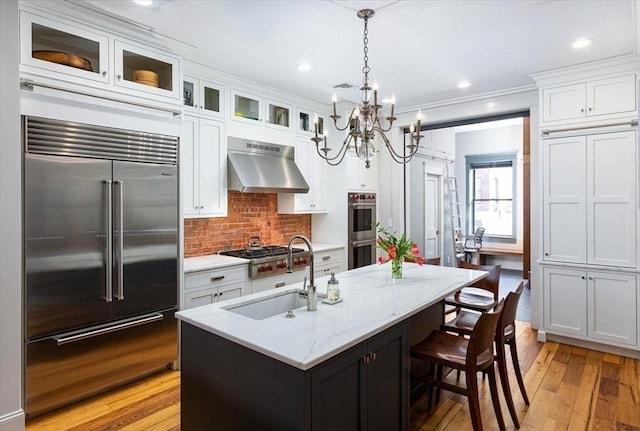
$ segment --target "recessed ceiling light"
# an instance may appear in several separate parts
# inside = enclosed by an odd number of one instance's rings
[[[301,71],[307,71],[311,69],[311,65],[307,63],[301,63],[296,65],[296,68]]]
[[[462,81],[456,86],[459,88],[467,88],[471,86],[471,83],[468,81]]]
[[[142,6],[152,6],[154,2],[154,0],[134,0],[135,3]]]
[[[585,38],[580,38],[573,42],[572,47],[572,48],[577,49],[579,49],[587,47],[591,45],[594,41],[593,39]]]

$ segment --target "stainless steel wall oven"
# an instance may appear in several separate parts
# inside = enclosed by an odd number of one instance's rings
[[[376,193],[348,193],[348,270],[375,263],[376,259]]]

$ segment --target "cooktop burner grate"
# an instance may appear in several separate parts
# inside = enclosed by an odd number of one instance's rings
[[[241,258],[252,259],[265,258],[263,257],[287,256],[287,247],[279,246],[265,246],[259,249],[240,249],[234,250],[222,251],[218,254]],[[305,250],[298,248],[293,248],[291,253],[299,253]]]

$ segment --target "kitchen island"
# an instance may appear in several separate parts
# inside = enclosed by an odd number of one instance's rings
[[[391,280],[389,264],[364,267],[338,274],[343,301],[333,305],[319,303],[317,311],[308,311],[303,307],[293,310],[296,318],[287,318],[283,312],[260,320],[235,312],[245,304],[273,296],[274,292],[270,291],[183,311],[175,314],[181,321],[181,421],[183,429],[266,430],[339,430],[362,429],[399,430],[408,428],[409,340],[414,332],[428,332],[428,328],[415,328],[415,322],[440,322],[443,315],[443,299],[454,291],[485,276],[485,272],[407,263],[404,267],[404,279]],[[319,292],[325,292],[327,277],[316,280]],[[300,283],[278,293],[286,294],[302,287]]]

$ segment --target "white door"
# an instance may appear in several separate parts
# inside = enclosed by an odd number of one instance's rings
[[[441,222],[440,218],[441,208],[441,176],[426,173],[425,176],[425,194],[424,199],[425,205],[424,209],[425,219],[425,245],[424,256],[428,258],[441,256],[440,249],[440,226]]]

